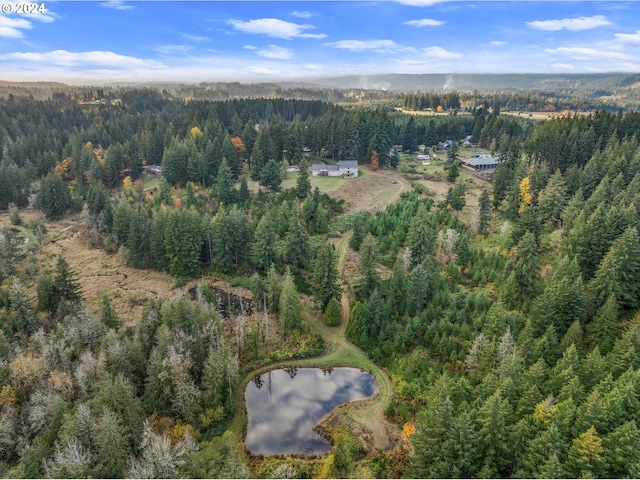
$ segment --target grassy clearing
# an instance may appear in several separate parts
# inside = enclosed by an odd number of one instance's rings
[[[318,188],[321,193],[331,193],[340,187],[341,182],[346,181],[340,177],[315,177],[311,176],[310,181],[312,189]],[[281,185],[281,190],[291,189],[296,187],[298,173],[287,173],[286,176]],[[256,193],[260,188],[264,189],[265,187],[260,186],[258,181],[249,180],[248,185],[251,192]]]

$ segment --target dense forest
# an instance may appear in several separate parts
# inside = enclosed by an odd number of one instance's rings
[[[89,103],[110,95],[97,91],[81,102],[64,92],[42,99],[14,96],[0,99],[0,208],[3,212],[0,241],[0,474],[11,478],[330,477],[514,477],[527,478],[602,477],[637,478],[640,474],[640,199],[640,113],[602,111],[539,122],[501,115],[502,99],[488,96],[465,115],[412,116],[384,108],[347,106],[314,99],[275,98],[184,100],[150,89],[122,89],[117,100]],[[256,459],[243,451],[241,391],[247,378],[257,367],[321,355],[329,347],[313,323],[339,324],[342,292],[351,304],[345,335],[390,375],[394,390],[384,416],[403,433],[394,449],[365,452],[352,431],[335,432],[332,453],[323,459]],[[395,174],[422,145],[434,152],[443,140],[468,138],[501,160],[489,182],[483,184],[477,208],[467,207],[468,180],[461,176],[458,146],[440,155],[446,176],[447,198],[438,200],[411,173],[412,189],[376,213],[348,214],[344,202],[311,186],[311,163],[356,160],[363,166]],[[184,296],[147,302],[140,317],[124,318],[115,312],[112,292],[101,292],[98,308],[89,309],[68,253],[46,261],[38,254],[56,239],[46,227],[71,216],[82,221],[81,240],[93,249],[123,256],[130,267],[168,273],[177,288],[194,285]],[[221,311],[210,278],[241,286],[251,294],[232,311]],[[424,108],[460,108],[461,94],[406,96]],[[358,264],[349,276],[339,269],[335,239],[345,239]],[[294,184],[283,184],[288,165],[299,165]],[[160,179],[144,172],[150,165],[162,166]]]

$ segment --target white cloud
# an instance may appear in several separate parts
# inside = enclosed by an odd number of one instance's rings
[[[249,50],[258,50],[258,47],[257,47],[253,45],[244,45],[243,48]]]
[[[182,33],[182,37],[187,40],[198,43],[202,43],[210,41],[210,38],[205,36],[199,36],[188,34]]]
[[[273,18],[265,18],[246,21],[234,20],[228,20],[228,24],[233,26],[237,30],[244,33],[265,35],[276,38],[288,39],[295,38],[309,38],[318,39],[325,38],[326,34],[317,34],[305,33],[305,31],[316,28],[315,26],[306,24],[298,24]]]
[[[395,41],[387,39],[373,39],[369,40],[344,40],[328,43],[326,45],[341,49],[348,50],[354,52],[359,52],[367,50],[375,51],[381,53],[388,53],[404,51],[415,51],[415,49],[397,44]]]
[[[550,20],[526,22],[527,26],[533,29],[547,31],[557,31],[565,29],[571,31],[578,31],[587,30],[603,26],[611,25],[613,24],[602,15],[597,15],[590,17],[586,17],[568,18],[556,20]]]
[[[293,57],[293,53],[291,50],[284,48],[272,44],[264,48],[256,51],[256,54],[262,57],[271,59],[284,60],[289,59]]]
[[[446,22],[432,19],[428,19],[424,18],[426,19],[413,20],[404,22],[404,24],[421,28],[423,27],[427,27],[440,26],[444,24]]]
[[[301,18],[308,18],[312,17],[312,14],[310,12],[306,11],[292,11],[290,15]]]
[[[461,58],[464,56],[461,54],[456,52],[452,52],[438,46],[428,47],[423,49],[424,54],[430,58],[443,59],[452,59]]]
[[[544,52],[551,54],[559,54],[568,56],[577,60],[588,60],[596,58],[619,60],[629,60],[634,58],[633,56],[616,51],[595,49],[594,48],[580,47],[560,47],[555,49],[545,49]]]
[[[636,44],[640,44],[640,30],[639,30],[632,34],[618,33],[613,35],[616,37],[619,41],[626,43]]]
[[[420,7],[425,6],[430,6],[448,1],[449,0],[396,0],[396,2],[404,5]]]
[[[95,67],[118,68],[166,68],[166,66],[160,62],[122,55],[107,51],[71,52],[64,50],[57,50],[45,53],[27,52],[14,52],[0,55],[0,59],[5,60],[16,60],[30,62],[35,62],[39,64],[46,65],[70,67],[75,67],[79,66],[97,68]]]
[[[134,6],[126,4],[121,0],[109,0],[109,1],[101,3],[101,6],[118,10],[130,10],[135,8]]]
[[[508,42],[504,41],[492,41],[491,40],[490,45],[495,46],[502,46],[508,44]]]
[[[271,76],[281,74],[281,71],[271,67],[263,66],[252,65],[254,66],[249,66],[245,68],[245,72],[249,73],[261,75],[267,75]]]
[[[185,54],[194,47],[187,45],[162,45],[155,47],[155,50],[162,54],[166,55]]]
[[[319,65],[315,64],[305,64],[304,67],[305,69],[313,71],[321,71],[322,69],[323,68]]]
[[[33,28],[33,25],[29,21],[22,18],[17,18],[7,17],[3,15],[0,18],[0,38],[11,38],[15,39],[23,37],[23,30],[28,30]]]
[[[574,70],[575,68],[572,64],[562,63],[554,63],[550,65],[549,66],[557,70]]]

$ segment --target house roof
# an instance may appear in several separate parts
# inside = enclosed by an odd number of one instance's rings
[[[340,168],[358,168],[358,162],[355,160],[343,160],[338,162],[338,164]]]
[[[335,171],[339,170],[339,166],[338,165],[328,164],[313,164],[311,168],[312,172],[329,171]]]
[[[462,162],[466,164],[474,166],[487,165],[496,165],[500,162],[496,158],[489,156],[483,156],[479,157],[475,157],[467,159],[463,159]]]

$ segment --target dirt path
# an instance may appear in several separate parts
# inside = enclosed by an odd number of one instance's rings
[[[237,434],[238,439],[243,438],[243,429],[246,424],[246,413],[243,396],[244,386],[256,375],[272,369],[289,366],[304,367],[356,367],[370,372],[376,379],[379,389],[378,394],[369,399],[347,403],[337,408],[323,420],[322,425],[330,428],[344,424],[348,425],[361,440],[369,453],[392,448],[401,438],[399,428],[387,420],[384,414],[391,400],[393,393],[393,386],[391,380],[385,370],[370,360],[365,352],[348,341],[345,336],[346,328],[350,311],[350,302],[347,284],[342,281],[341,313],[342,321],[339,327],[327,327],[322,320],[311,315],[308,308],[303,309],[306,322],[312,331],[321,335],[324,341],[326,353],[320,357],[277,363],[265,366],[246,375],[238,396],[237,414],[230,428]],[[346,200],[346,213],[355,213],[363,211],[377,211],[398,200],[402,192],[411,190],[411,185],[402,175],[395,171],[380,170],[376,171],[366,170],[365,176],[357,179],[346,181],[331,195],[336,198]],[[338,258],[337,265],[340,278],[344,279],[345,264],[351,232],[347,232],[335,243]]]

